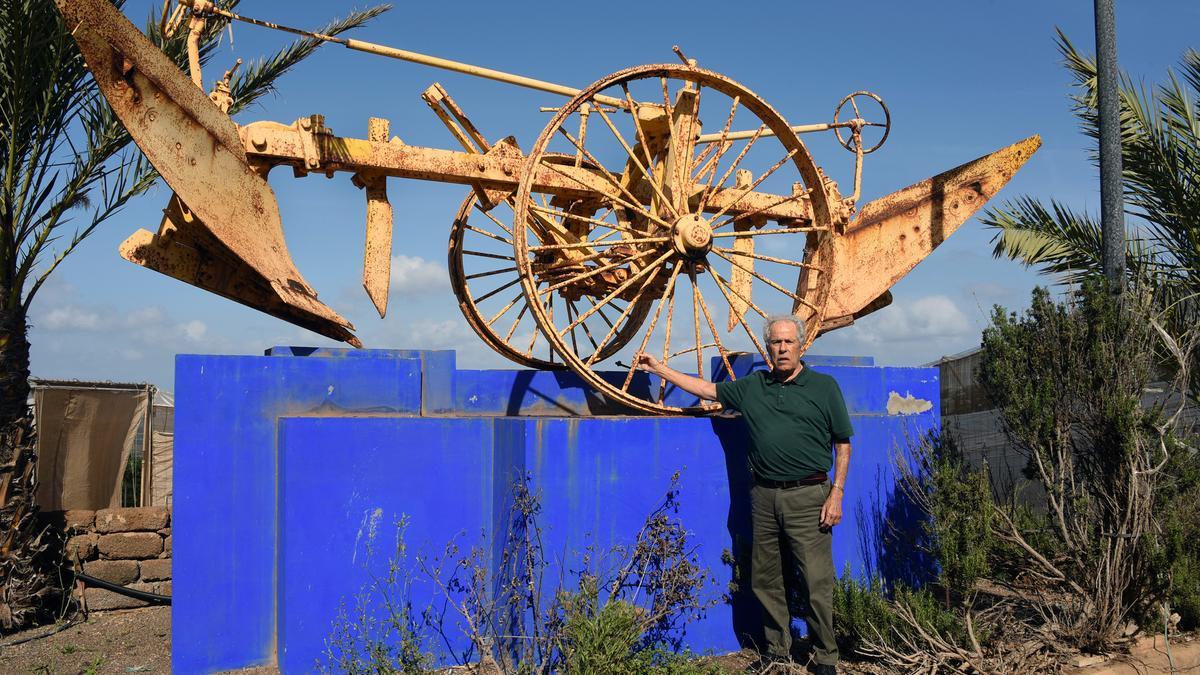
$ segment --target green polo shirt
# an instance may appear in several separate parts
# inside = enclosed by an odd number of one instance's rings
[[[815,372],[805,365],[801,372],[789,382],[779,382],[766,371],[756,371],[737,380],[716,383],[717,398],[725,407],[741,411],[751,435],[750,465],[755,474],[763,478],[780,481],[796,480],[830,470],[833,462],[832,448],[833,442],[849,439],[853,432],[840,387],[831,376]]]

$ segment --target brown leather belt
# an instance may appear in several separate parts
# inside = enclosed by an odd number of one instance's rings
[[[793,480],[778,481],[760,477],[755,474],[754,479],[755,484],[764,487],[778,489],[786,489],[805,486],[821,485],[828,480],[828,476],[822,472],[818,472],[801,479]]]

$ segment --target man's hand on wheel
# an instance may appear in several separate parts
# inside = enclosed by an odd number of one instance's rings
[[[660,363],[653,355],[646,353],[639,353],[635,358],[635,365],[642,371],[653,373],[658,373],[660,368]]]

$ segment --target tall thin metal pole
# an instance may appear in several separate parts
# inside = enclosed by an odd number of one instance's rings
[[[1124,286],[1126,248],[1123,215],[1122,164],[1114,8],[1114,0],[1094,0],[1097,56],[1101,206],[1103,264],[1104,272],[1114,293],[1120,293]]]

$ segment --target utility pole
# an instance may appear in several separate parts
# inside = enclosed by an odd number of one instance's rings
[[[1104,272],[1113,293],[1120,294],[1124,288],[1126,246],[1123,213],[1122,159],[1119,92],[1118,88],[1114,4],[1115,0],[1094,0],[1097,63],[1102,239]]]

